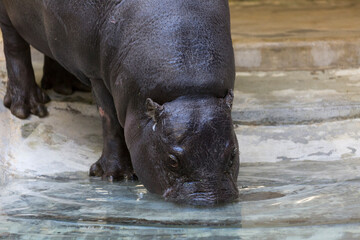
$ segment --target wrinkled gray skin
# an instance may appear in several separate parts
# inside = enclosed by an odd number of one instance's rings
[[[102,157],[90,168],[90,175],[112,180],[131,179],[138,177],[149,191],[163,195],[167,200],[196,205],[209,205],[232,201],[238,197],[237,180],[239,164],[238,146],[231,119],[232,91],[234,83],[234,59],[230,31],[228,0],[29,0],[1,0],[0,5],[0,19],[9,79],[7,93],[3,102],[16,117],[25,118],[31,113],[41,117],[46,115],[45,104],[48,100],[46,95],[35,83],[30,59],[29,44],[41,51],[83,82],[91,86],[103,121],[104,145]]]

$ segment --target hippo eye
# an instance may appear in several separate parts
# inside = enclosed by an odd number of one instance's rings
[[[171,167],[176,168],[178,167],[179,163],[177,158],[175,158],[177,157],[171,154],[169,154],[169,163]]]

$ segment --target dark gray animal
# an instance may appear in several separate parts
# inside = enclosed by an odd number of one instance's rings
[[[47,114],[44,104],[50,99],[35,83],[31,62],[29,45],[33,46],[87,85],[91,85],[103,123],[104,148],[101,158],[91,166],[90,175],[112,180],[133,179],[137,176],[149,191],[163,195],[167,200],[198,205],[206,205],[232,201],[238,197],[237,179],[239,167],[238,145],[231,118],[232,92],[235,77],[233,49],[230,33],[228,0],[0,0],[0,19],[9,80],[4,103],[16,117],[25,118],[32,114],[42,117]]]

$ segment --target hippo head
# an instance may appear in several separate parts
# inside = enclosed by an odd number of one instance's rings
[[[130,149],[135,172],[146,188],[151,192],[161,194],[166,200],[193,205],[211,205],[233,201],[238,197],[237,179],[239,168],[239,156],[238,145],[231,117],[231,109],[233,97],[232,90],[223,98],[203,96],[180,97],[173,101],[161,105],[148,98],[146,102],[147,120],[143,130],[142,140]]]

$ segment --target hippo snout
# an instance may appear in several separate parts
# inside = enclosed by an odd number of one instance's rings
[[[234,181],[230,180],[212,181],[193,181],[189,182],[179,183],[167,189],[163,195],[166,200],[178,203],[199,206],[208,206],[232,202],[239,198],[239,192]]]

